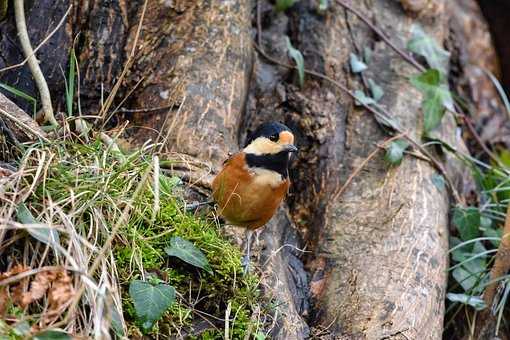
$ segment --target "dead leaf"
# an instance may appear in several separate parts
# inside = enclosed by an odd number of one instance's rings
[[[0,287],[0,319],[4,319],[6,311],[7,311],[9,300],[7,289],[6,287]]]
[[[25,307],[26,306],[31,303],[42,298],[46,293],[51,284],[57,277],[57,272],[48,271],[44,271],[36,274],[35,278],[32,282],[29,290],[23,296],[21,302],[21,306]]]
[[[55,312],[59,312],[69,304],[75,294],[74,288],[72,284],[72,278],[64,270],[58,273],[56,280],[53,283],[51,289],[49,290],[48,297],[50,306],[49,311],[50,313]]]

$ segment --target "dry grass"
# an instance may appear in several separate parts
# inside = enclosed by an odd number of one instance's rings
[[[51,141],[28,144],[18,160],[16,171],[3,171],[0,175],[0,316],[0,333],[16,340],[46,329],[60,329],[70,334],[93,338],[136,337],[143,334],[126,287],[130,281],[154,276],[176,287],[178,300],[149,333],[178,334],[193,334],[192,326],[202,323],[202,336],[216,338],[218,334],[229,334],[234,337],[243,336],[249,328],[255,334],[262,324],[257,290],[258,280],[255,276],[242,277],[241,252],[220,235],[217,223],[184,212],[180,180],[160,174],[158,158],[154,152],[158,145],[146,145],[136,152],[124,155],[110,143],[95,139],[85,146],[68,132]],[[163,250],[171,237],[176,235],[190,240],[205,253],[215,273],[210,275],[168,259]],[[225,320],[224,309],[227,305],[231,311]],[[251,320],[256,309],[257,313],[255,325]]]

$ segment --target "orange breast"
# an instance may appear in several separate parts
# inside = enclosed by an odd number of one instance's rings
[[[245,166],[245,157],[244,153],[238,153],[229,159],[222,170],[216,177],[213,182],[213,196],[219,207],[219,213],[230,223],[237,226],[253,229],[259,228],[267,223],[271,218],[287,193],[290,184],[287,178],[281,184],[274,186],[267,184],[261,184],[260,181],[255,181],[255,174],[250,174]]]

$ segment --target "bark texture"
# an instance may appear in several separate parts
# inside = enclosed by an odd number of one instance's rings
[[[58,30],[36,53],[36,57],[41,61],[40,65],[53,98],[58,98],[55,103],[63,103],[62,95],[64,86],[64,74],[68,74],[66,68],[71,40],[71,35],[64,24]],[[42,42],[59,23],[69,6],[69,0],[45,0],[41,1],[26,1],[25,10],[28,34],[32,45],[34,49]],[[0,23],[0,69],[20,63],[25,59],[18,40],[12,7],[11,5],[6,20]],[[38,99],[38,92],[27,64],[23,66],[0,73],[0,82],[20,90],[33,97]],[[33,114],[33,104],[18,97],[7,91],[2,89],[2,92],[28,113]]]

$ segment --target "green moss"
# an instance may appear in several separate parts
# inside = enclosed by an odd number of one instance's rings
[[[115,251],[119,271],[124,274],[133,270],[129,267],[130,259],[138,257],[145,271],[155,274],[173,286],[184,296],[193,296],[194,301],[200,301],[192,308],[223,319],[226,306],[231,302],[236,317],[232,324],[232,333],[242,338],[250,323],[251,307],[258,300],[258,278],[252,275],[243,276],[240,250],[221,235],[219,228],[212,220],[202,217],[196,217],[183,211],[179,199],[172,193],[162,194],[160,210],[153,223],[146,217],[152,215],[152,198],[150,192],[146,197],[138,202],[137,206],[124,235],[128,237],[128,246],[118,246]],[[210,274],[187,264],[176,258],[166,256],[164,249],[175,235],[193,242],[206,256],[213,270]],[[168,328],[173,332],[192,326],[195,311],[188,307],[192,301],[188,301],[188,306],[182,300],[174,305],[164,318]],[[223,331],[213,330],[204,333],[203,337],[221,338]],[[163,177],[161,181],[176,182],[169,178]]]
[[[112,250],[121,290],[124,317],[128,324],[128,334],[134,337],[142,334],[136,322],[136,313],[128,291],[129,282],[151,275],[175,287],[177,293],[177,301],[154,326],[151,334],[177,335],[184,331],[193,335],[192,326],[205,317],[217,322],[225,317],[225,310],[230,303],[231,309],[230,333],[235,338],[243,338],[247,330],[256,328],[250,319],[254,306],[258,305],[258,278],[253,275],[244,276],[241,261],[241,251],[222,235],[220,228],[211,216],[195,216],[183,210],[183,186],[179,179],[160,175],[159,210],[154,214],[155,203],[152,180],[148,182],[132,203],[134,192],[143,174],[152,163],[152,155],[136,152],[121,160],[99,141],[92,141],[88,146],[67,140],[40,147],[53,155],[51,164],[43,181],[36,186],[35,192],[28,202],[36,216],[48,200],[59,203],[71,217],[78,232],[82,235],[90,235],[90,224],[100,225],[102,232],[93,236],[92,242],[100,246],[108,236],[108,232],[118,221],[126,204],[131,206],[129,217],[112,246]],[[164,249],[175,235],[190,241],[205,254],[212,269],[210,273],[194,267],[174,257],[167,256]],[[221,324],[217,329],[206,330],[200,337],[214,339],[223,337],[224,331]],[[23,183],[29,187],[32,183]]]

